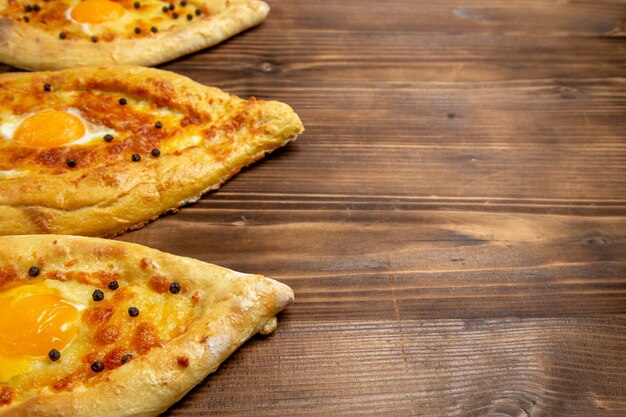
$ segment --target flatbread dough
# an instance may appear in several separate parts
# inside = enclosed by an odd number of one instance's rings
[[[241,169],[294,139],[304,129],[297,115],[287,104],[253,99],[243,100],[171,72],[134,66],[80,68],[55,72],[0,74],[0,235],[53,233],[98,236],[112,236],[141,226],[163,213],[198,199],[203,193],[217,188]]]
[[[269,12],[269,5],[257,0],[187,0],[179,2],[156,0],[87,0],[77,14],[76,8],[82,0],[33,1],[29,0],[0,0],[0,62],[24,69],[37,70],[61,69],[83,66],[121,64],[156,65],[219,43],[263,21]]]
[[[213,371],[238,347],[257,332],[270,333],[276,326],[275,315],[293,301],[293,291],[285,285],[259,275],[243,274],[192,259],[175,256],[135,244],[94,238],[53,235],[0,236],[0,313],[13,308],[12,314],[0,314],[0,328],[4,333],[0,345],[0,417],[47,416],[84,417],[157,416]]]

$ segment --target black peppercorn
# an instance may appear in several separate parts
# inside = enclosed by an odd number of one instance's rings
[[[59,38],[63,40],[64,39],[66,39],[67,35],[65,32],[60,32],[59,34]]]
[[[91,41],[94,43],[97,43],[98,41],[97,35],[96,37],[95,35],[91,37]]]
[[[71,168],[77,167],[76,166],[77,164],[75,160],[71,159],[67,159],[66,162],[67,166]]]
[[[33,9],[31,5],[26,5],[25,8],[25,12],[29,13],[32,12]]]
[[[33,277],[37,277],[40,273],[40,269],[37,266],[33,266],[29,268],[28,273],[29,276],[35,278]]]
[[[134,6],[135,9],[139,9],[141,6],[142,5],[138,2],[134,2],[133,6]]]
[[[183,7],[187,6],[187,2],[183,0],[183,1],[180,2],[180,5]]]
[[[141,156],[138,154],[133,154],[131,158],[133,162],[139,162],[141,160]]]
[[[154,126],[155,126],[155,128],[159,129],[163,127],[163,125],[161,121],[157,121]]]
[[[140,34],[142,30],[140,29],[142,28],[136,27],[134,30],[135,34]]]
[[[39,4],[38,6],[37,4],[33,6],[33,10],[37,12],[41,10]]]
[[[136,307],[131,307],[128,309],[128,313],[130,317],[136,317],[138,316],[140,312],[138,308]]]
[[[105,134],[104,136],[104,140],[107,142],[111,142],[114,138],[113,135],[109,134]]]
[[[157,33],[158,31],[158,29],[157,28],[153,26],[153,27],[150,28],[150,31],[153,33]]]
[[[90,366],[92,371],[98,373],[104,371],[105,367],[104,363],[100,361],[95,361]]]
[[[202,13],[200,9],[196,9],[195,12],[196,15],[198,16]]]
[[[61,356],[61,354],[58,350],[54,349],[51,349],[48,354],[49,359],[54,362],[59,360]]]
[[[118,102],[119,102],[120,105],[125,105],[127,104],[127,100],[124,98],[120,98]]]
[[[112,281],[108,283],[107,287],[111,290],[113,291],[118,289],[119,287],[119,285],[117,281]]]
[[[152,148],[151,155],[156,158],[160,156],[160,150],[157,148],[153,149]]]
[[[178,13],[174,12],[172,15],[173,18],[176,19],[179,17]]]
[[[24,23],[25,21],[27,24],[30,20],[28,16],[23,16]]]
[[[174,10],[175,6],[174,4],[170,4],[169,6],[169,10]]]
[[[167,13],[169,9],[167,6],[163,6],[162,9],[163,12]]]
[[[187,14],[187,18],[190,22],[193,18],[193,15],[191,14]]]
[[[177,294],[181,291],[181,287],[179,283],[175,282],[174,282],[170,284],[169,291],[173,294]]]
[[[99,289],[97,289],[93,292],[92,296],[93,300],[97,302],[101,301],[103,300],[105,296],[103,292]]]
[[[51,85],[46,83],[45,85],[44,83],[44,91],[48,92],[51,91]]]

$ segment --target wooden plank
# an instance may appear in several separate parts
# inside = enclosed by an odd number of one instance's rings
[[[263,27],[248,33],[212,50],[210,60],[203,54],[193,55],[186,59],[169,64],[164,67],[184,73],[195,79],[229,88],[245,87],[249,85],[269,88],[275,85],[288,88],[296,80],[309,83],[314,82],[340,88],[349,85],[370,86],[369,82],[390,81],[401,87],[420,82],[479,82],[515,80],[519,82],[557,78],[565,84],[560,87],[568,87],[567,80],[574,78],[623,77],[625,70],[623,59],[616,52],[620,44],[613,37],[587,38],[546,37],[532,33],[522,36],[513,36],[478,34],[441,35],[402,33],[384,33],[332,31],[316,32],[301,30],[286,32],[280,30],[270,31]]]
[[[204,415],[235,416],[318,416],[324,413],[335,416],[391,415],[434,416],[546,416],[561,415],[587,417],[594,416],[623,416],[626,412],[623,358],[606,352],[623,351],[626,347],[626,322],[623,317],[605,317],[558,320],[553,319],[449,320],[354,321],[345,324],[340,318],[326,323],[297,319],[289,312],[281,318],[280,330],[268,339],[256,338],[239,351],[212,377],[171,410],[166,416]]]
[[[572,317],[599,314],[626,314],[626,242],[624,235],[626,220],[624,216],[604,216],[592,218],[576,215],[476,212],[450,210],[436,211],[391,208],[374,210],[369,207],[346,208],[338,207],[306,210],[304,204],[260,203],[264,209],[246,208],[235,202],[206,199],[192,208],[162,219],[139,232],[125,235],[120,239],[131,241],[147,241],[159,249],[212,262],[242,271],[262,273],[290,284],[298,295],[298,302],[289,309],[294,314],[322,321],[341,317],[345,320],[393,318],[396,313],[420,318],[535,317]]]
[[[307,130],[299,140],[239,174],[217,192],[120,239],[246,271],[262,273],[292,285],[297,301],[279,318],[279,330],[269,338],[255,337],[165,416],[219,415],[292,416],[344,415],[542,417],[567,416],[626,416],[626,77],[625,33],[626,3],[615,0],[419,0],[358,1],[270,0],[272,11],[266,23],[223,44],[161,66],[233,93],[288,102],[301,114]]]
[[[479,0],[460,1],[456,0],[436,0],[413,2],[398,0],[389,0],[382,2],[374,0],[355,1],[341,0],[325,4],[321,7],[316,0],[299,1],[296,8],[290,0],[278,0],[269,2],[273,5],[272,19],[265,23],[284,30],[307,29],[316,31],[333,30],[377,32],[384,31],[435,33],[450,35],[471,33],[504,34],[514,36],[532,33],[547,36],[593,36],[597,33],[609,33],[620,24],[626,8],[622,2],[610,0],[586,1],[527,0],[521,1]]]

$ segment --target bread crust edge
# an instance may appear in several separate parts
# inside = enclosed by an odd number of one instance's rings
[[[53,34],[24,23],[0,16],[0,62],[22,69],[33,70],[53,70],[89,66],[123,64],[154,66],[215,45],[262,22],[269,12],[268,4],[259,0],[236,0],[232,6],[221,13],[206,19],[198,19],[171,30],[164,31],[145,37],[134,39],[116,39],[110,42],[102,42],[94,43],[86,39],[74,40],[60,40],[57,34]]]
[[[267,154],[295,139],[304,129],[298,115],[286,104],[274,101],[244,100],[231,96],[216,88],[204,86],[186,77],[167,71],[136,66],[105,66],[80,68],[51,72],[8,74],[0,75],[0,81],[16,82],[21,79],[43,79],[48,76],[84,85],[95,79],[107,79],[129,89],[153,90],[157,84],[167,82],[175,104],[201,111],[209,111],[211,98],[218,98],[234,105],[248,104],[251,111],[259,114],[269,133],[258,136],[236,136],[227,148],[229,152],[218,160],[205,147],[188,147],[179,154],[162,155],[158,160],[148,160],[137,163],[129,162],[108,167],[106,173],[95,170],[76,170],[76,177],[87,175],[78,183],[68,188],[68,180],[51,176],[0,181],[0,234],[74,234],[90,236],[109,237],[139,228],[169,211],[176,210],[183,205],[196,201],[206,192],[217,189],[243,168],[262,158]],[[114,178],[120,189],[113,188],[100,178],[105,175]],[[24,193],[24,187],[40,190],[30,200]]]
[[[245,296],[228,299],[233,307],[230,315],[211,325],[206,321],[211,310],[206,308],[196,322],[182,335],[170,341],[163,348],[155,347],[147,354],[111,371],[97,383],[88,383],[72,391],[53,392],[51,388],[23,401],[0,407],[0,417],[55,417],[61,415],[69,417],[143,417],[157,416],[179,400],[190,390],[218,368],[223,361],[249,338],[271,326],[275,316],[294,301],[293,291],[286,285],[259,275],[243,274],[193,259],[177,256],[132,243],[104,239],[55,235],[0,236],[0,247],[5,254],[9,250],[15,252],[36,248],[53,248],[54,241],[68,249],[74,258],[83,256],[87,261],[91,257],[104,252],[116,254],[137,261],[143,258],[148,258],[161,265],[173,264],[173,268],[178,272],[186,272],[180,283],[200,290],[211,281],[211,276],[219,275],[232,282],[239,282],[245,290]],[[179,356],[188,357],[188,367],[181,367],[175,359]]]

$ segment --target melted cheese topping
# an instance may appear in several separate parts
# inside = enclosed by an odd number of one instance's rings
[[[128,93],[97,89],[64,91],[50,79],[51,91],[43,92],[43,86],[48,80],[40,80],[28,85],[17,85],[0,89],[0,180],[19,177],[18,173],[34,174],[43,170],[72,172],[83,167],[91,170],[120,163],[133,164],[132,156],[137,153],[141,158],[141,164],[155,164],[162,159],[194,147],[212,149],[218,144],[223,146],[215,152],[216,160],[228,157],[234,138],[253,133],[250,129],[255,129],[263,122],[248,115],[249,102],[213,98],[214,109],[210,113],[200,114],[172,105],[157,105],[150,96],[139,97]],[[163,83],[163,91],[150,92],[158,96],[171,94],[170,87]],[[5,95],[2,91],[21,91],[23,95],[17,94]],[[78,169],[68,165],[68,160],[76,161]],[[158,148],[157,157],[151,152]]]
[[[0,9],[0,13],[5,13],[9,16],[57,36],[60,32],[64,32],[64,39],[91,42],[94,35],[100,41],[108,42],[120,38],[129,39],[150,36],[172,29],[182,27],[200,19],[205,19],[225,11],[231,6],[232,2],[228,1],[212,2],[208,4],[199,0],[187,0],[184,7],[179,2],[159,0],[140,0],[136,6],[134,0],[58,0],[38,3],[40,10],[32,10],[31,2],[24,0],[6,2],[5,10]],[[28,22],[23,18],[28,17]]]
[[[202,178],[227,166],[246,164],[258,146],[279,128],[269,123],[262,104],[253,99],[245,101],[218,91],[205,95],[202,89],[181,91],[172,79],[148,78],[143,85],[126,85],[123,78],[62,77],[54,73],[34,73],[28,76],[16,78],[5,77],[0,80],[0,170],[8,173],[0,176],[0,185],[5,185],[4,195],[16,205],[31,206],[55,204],[59,208],[75,210],[82,207],[107,204],[119,189],[130,189],[135,181],[156,177],[158,183],[148,184],[149,198],[160,199],[159,187],[171,187],[174,183],[183,181],[177,172],[191,168],[180,161],[202,159],[204,163],[192,165]],[[47,114],[51,111],[79,117],[86,131],[81,138],[62,145],[44,134],[29,146],[13,140],[19,128],[33,115]],[[62,189],[56,196],[48,196],[44,190],[49,184]],[[96,186],[102,193],[72,193],[77,189]],[[210,104],[196,107],[194,101]],[[77,136],[71,133],[63,142]],[[45,121],[34,126],[45,126]],[[37,146],[44,143],[55,145]]]
[[[146,280],[132,285],[120,274],[103,271],[56,271],[50,268],[38,278],[0,292],[0,331],[3,335],[0,345],[0,384],[6,384],[17,392],[40,386],[49,386],[54,390],[69,390],[99,374],[92,371],[89,365],[100,360],[108,372],[123,365],[124,354],[135,358],[145,355],[155,348],[161,347],[170,340],[184,333],[194,316],[193,302],[185,293],[172,294],[168,291],[155,291]],[[62,352],[59,361],[51,361],[47,354],[53,348]],[[93,293],[96,288],[104,292],[104,300],[94,302]],[[120,287],[116,290],[109,289],[107,284],[115,279]],[[139,315],[133,318],[128,312],[131,307],[139,308]],[[169,288],[170,279],[163,277],[158,278]]]
[[[162,253],[135,245],[110,240],[60,236],[6,236],[0,243],[0,296],[3,300],[51,294],[57,297],[49,305],[60,304],[73,306],[79,316],[77,320],[63,318],[57,321],[55,333],[64,332],[64,322],[77,323],[75,336],[58,348],[62,353],[56,362],[40,354],[50,342],[44,339],[21,372],[0,380],[0,415],[4,410],[28,413],[31,405],[35,409],[43,398],[59,392],[99,393],[103,383],[115,397],[125,394],[124,381],[137,370],[137,377],[150,379],[147,383],[162,387],[167,384],[181,395],[189,386],[177,386],[181,380],[171,372],[189,372],[197,377],[200,369],[207,372],[256,330],[259,325],[285,306],[291,300],[290,291],[258,275],[238,275],[224,268]],[[51,310],[43,303],[35,303],[33,310]],[[36,328],[40,324],[29,322],[24,327]],[[15,316],[23,314],[21,310],[11,312]],[[214,358],[205,357],[211,352],[215,354]]]

